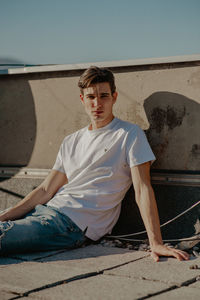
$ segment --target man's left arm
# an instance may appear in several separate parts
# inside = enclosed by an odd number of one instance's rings
[[[160,228],[160,224],[157,206],[153,189],[151,185],[150,174],[150,161],[133,167],[132,166],[131,171],[132,179],[135,192],[135,196],[136,202],[139,208],[141,216],[143,220],[148,236],[151,249],[151,256],[155,261],[159,261],[159,256],[172,256],[180,260],[188,260],[189,256],[187,253],[177,249],[166,247],[163,243]]]

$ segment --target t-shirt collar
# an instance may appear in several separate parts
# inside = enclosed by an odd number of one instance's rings
[[[102,132],[109,129],[113,128],[118,119],[119,118],[114,117],[112,121],[110,123],[103,127],[91,130],[89,130],[89,125],[87,128],[88,133],[92,134]]]

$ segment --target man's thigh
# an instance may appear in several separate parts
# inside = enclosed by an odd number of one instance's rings
[[[22,219],[14,221],[0,222],[0,254],[4,254],[24,252],[45,251],[49,250],[53,250],[65,248],[73,248],[78,246],[83,243],[85,238],[83,233],[68,217],[61,214],[57,210],[52,209],[45,205],[38,205],[35,209],[28,214]]]

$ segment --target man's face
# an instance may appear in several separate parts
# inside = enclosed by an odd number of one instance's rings
[[[105,126],[109,123],[110,123],[113,118],[112,108],[114,103],[116,102],[117,94],[116,92],[112,94],[111,91],[110,86],[108,82],[102,82],[104,83],[99,83],[90,85],[88,88],[83,89],[83,96],[81,93],[80,97],[83,104],[86,112],[90,118],[92,123],[92,126],[98,128]]]

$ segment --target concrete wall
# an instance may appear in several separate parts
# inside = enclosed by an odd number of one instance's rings
[[[119,97],[114,109],[115,115],[123,119],[140,125],[146,132],[150,143],[157,157],[157,161],[153,165],[153,169],[192,171],[200,171],[200,64],[196,62],[159,64],[150,65],[115,67],[111,68],[115,74]],[[88,119],[79,99],[79,91],[77,87],[77,83],[82,70],[68,71],[43,72],[0,76],[0,139],[1,143],[0,156],[0,166],[27,166],[33,168],[51,168],[55,160],[59,146],[65,136],[78,129],[87,125]]]

